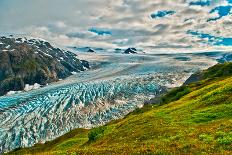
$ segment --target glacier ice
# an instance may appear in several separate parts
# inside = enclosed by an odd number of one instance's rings
[[[149,99],[148,96],[157,94],[165,88],[160,86],[154,78],[146,77],[144,78],[136,78],[128,80],[123,80],[117,79],[113,81],[102,81],[86,83],[78,83],[66,85],[61,88],[56,88],[43,92],[42,94],[34,96],[33,94],[28,96],[24,95],[19,101],[17,96],[14,98],[8,99],[8,97],[3,97],[0,101],[0,109],[1,113],[0,118],[0,127],[1,125],[0,136],[1,150],[10,150],[19,147],[31,146],[36,143],[53,139],[75,128],[81,127],[86,128],[90,128],[94,126],[106,123],[110,120],[120,118],[133,110],[143,104],[145,100]]]

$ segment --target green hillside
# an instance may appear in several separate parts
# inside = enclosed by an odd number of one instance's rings
[[[232,64],[229,63],[221,65],[217,65],[193,76],[201,81],[193,80],[195,83],[190,83],[179,88],[174,89],[162,98],[162,102],[159,104],[148,105],[131,113],[121,120],[113,121],[104,126],[89,130],[81,129],[77,129],[53,141],[42,144],[36,144],[33,148],[18,149],[9,154],[97,154],[155,154],[159,155],[174,154],[232,154]]]

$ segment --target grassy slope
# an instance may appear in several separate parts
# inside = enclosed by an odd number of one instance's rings
[[[206,75],[211,72],[215,74],[215,68],[219,70],[224,67],[232,64],[226,64],[220,67],[218,65],[202,73],[204,77],[202,81],[175,89],[168,94],[163,99],[164,104],[154,105],[150,105],[143,108],[139,109],[128,115],[123,119],[112,122],[104,126],[89,130],[77,129],[53,141],[45,143],[45,145],[39,144],[31,148],[23,149],[19,149],[11,154],[78,154],[137,154],[141,153],[160,154],[232,154],[232,77],[230,71],[225,70],[226,74],[219,74],[212,76],[212,74]]]

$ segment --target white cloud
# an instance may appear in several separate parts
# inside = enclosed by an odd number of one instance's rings
[[[55,23],[58,28],[66,28],[67,27],[65,23],[61,21],[59,21]]]
[[[12,9],[7,10],[5,5],[0,5],[0,17],[2,21],[0,24],[0,32],[26,33],[33,36],[41,37],[60,45],[65,46],[90,46],[107,48],[126,47],[130,46],[141,47],[150,51],[165,51],[169,50],[174,51],[190,51],[209,50],[221,48],[226,49],[229,47],[215,47],[207,43],[207,39],[203,39],[192,36],[186,33],[189,30],[197,31],[223,37],[231,37],[232,31],[231,20],[231,16],[226,16],[215,21],[207,22],[208,18],[214,18],[219,16],[217,12],[210,14],[210,10],[215,7],[221,5],[228,5],[227,0],[214,0],[211,6],[189,6],[188,0],[140,0],[103,0],[99,1],[93,0],[72,0],[68,1],[62,0],[52,0],[48,1],[44,0],[37,1],[23,0],[19,2],[15,0],[11,0],[8,4]],[[158,19],[151,19],[150,14],[160,10],[173,10],[177,12],[174,15]],[[92,27],[106,29],[113,33],[110,35],[104,35],[100,36],[88,31]]]

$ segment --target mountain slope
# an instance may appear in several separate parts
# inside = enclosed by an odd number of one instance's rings
[[[208,80],[212,80],[218,78],[224,78],[232,75],[232,63],[225,63],[223,64],[219,64],[210,68],[207,70],[200,72],[194,74],[190,76],[190,78],[184,83],[187,84],[188,84],[192,82],[195,82],[203,80],[203,81]]]
[[[88,130],[82,129],[77,129],[53,141],[48,142],[44,144],[37,144],[33,147],[24,149],[17,149],[9,154],[39,154],[43,153],[54,154],[69,154],[73,153],[82,154],[136,154],[140,153],[161,154],[232,154],[232,78],[231,74],[216,74],[213,76],[206,74],[216,70],[219,71],[226,66],[231,64],[228,63],[223,65],[217,65],[201,73],[203,78],[199,81],[185,85],[170,92],[162,98],[163,102],[160,104],[148,105],[141,109],[138,109],[120,120],[114,121],[104,126]]]
[[[75,54],[70,52],[59,49],[54,47],[49,43],[45,41],[35,39],[17,38],[11,38],[1,37],[0,40],[0,95],[4,95],[7,91],[14,91],[23,90],[26,84],[33,85],[36,83],[43,85],[48,83],[53,82],[71,75],[73,71],[74,72],[83,71],[90,66],[87,61],[77,59]]]

